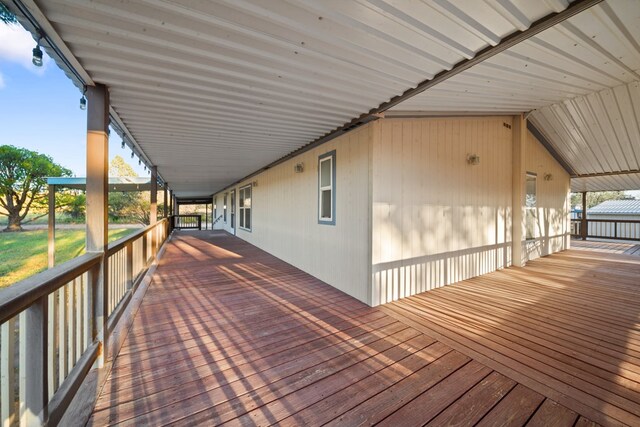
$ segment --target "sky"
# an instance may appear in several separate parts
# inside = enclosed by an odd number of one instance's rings
[[[0,22],[0,145],[11,145],[32,150],[51,156],[55,162],[71,170],[75,176],[86,176],[86,111],[79,108],[82,93],[45,53],[43,68],[32,65],[32,50],[36,44],[31,35],[19,25],[7,25]],[[110,160],[116,155],[121,155],[134,169],[141,176],[148,176],[143,167],[138,165],[137,157],[131,160],[131,149],[121,149],[121,138],[112,130],[110,137],[109,152]]]

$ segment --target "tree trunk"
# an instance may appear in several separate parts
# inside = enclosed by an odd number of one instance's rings
[[[10,232],[21,231],[23,230],[21,226],[21,219],[19,214],[10,212],[8,218],[8,226],[2,231],[6,232]]]

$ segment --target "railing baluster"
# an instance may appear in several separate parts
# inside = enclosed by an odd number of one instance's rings
[[[82,280],[82,276],[79,276],[74,282],[76,289],[76,316],[75,331],[74,333],[76,337],[76,352],[75,356],[74,365],[76,364],[83,352],[83,336],[82,332],[83,316],[83,303]]]
[[[48,330],[47,326],[48,296],[43,296],[20,314],[20,350],[19,354],[20,380],[21,424],[29,426],[42,424],[47,418],[46,408],[48,401],[48,373],[47,340]]]
[[[68,353],[69,359],[68,364],[70,369],[74,366],[76,358],[75,351],[76,331],[75,327],[76,321],[76,313],[77,315],[76,307],[75,284],[75,278],[71,283],[67,285],[69,289],[69,306],[68,313],[69,319],[68,328],[69,332],[68,339]]]
[[[16,406],[16,382],[15,361],[16,339],[16,319],[12,318],[0,326],[0,418],[3,422],[1,427],[11,427],[16,421],[18,414]]]
[[[59,353],[58,354],[59,371],[60,384],[68,374],[68,349],[67,345],[68,335],[68,291],[66,285],[59,289],[59,299],[58,342]]]
[[[48,351],[49,359],[48,364],[49,384],[49,397],[50,399],[58,388],[58,365],[57,361],[58,329],[57,325],[58,315],[58,291],[55,291],[48,296],[49,311],[48,312]]]

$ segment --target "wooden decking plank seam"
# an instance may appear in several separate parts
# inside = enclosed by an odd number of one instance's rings
[[[498,333],[499,329],[485,327],[481,322],[457,319],[446,321],[469,334],[475,334],[474,329],[484,332],[484,339],[491,341],[493,346],[504,349],[500,351],[512,351],[512,357],[530,368],[541,372],[545,372],[550,376],[556,378],[577,389],[590,389],[589,394],[595,397],[601,398],[606,397],[606,401],[614,402],[617,407],[640,418],[640,400],[637,392],[619,386],[615,383],[573,367],[565,361],[555,358],[553,354],[548,355],[533,349],[535,344],[527,346],[522,341],[514,340],[502,334]],[[440,310],[441,317],[439,323],[443,322],[442,317],[450,319],[452,315]],[[438,307],[432,306],[432,310],[437,311]],[[407,301],[407,305],[413,304],[411,301]],[[425,312],[423,316],[432,316]]]
[[[391,303],[381,308],[392,316],[425,333],[483,363],[506,376],[544,395],[549,397],[581,414],[602,424],[615,425],[625,424],[615,417],[594,408],[600,406],[601,401],[588,394],[563,383],[548,375],[535,372],[526,373],[519,370],[520,364],[514,362],[508,357],[496,352],[482,344],[476,342],[472,339],[459,334],[453,329],[440,326],[439,324],[428,321],[410,310],[397,303]],[[574,395],[579,395],[582,399],[576,399]],[[412,320],[415,316],[420,320]]]
[[[574,357],[580,361],[609,372],[612,376],[622,376],[632,381],[636,384],[629,384],[630,388],[640,387],[640,367],[631,363],[614,364],[610,363],[611,360],[620,361],[620,357],[603,359],[593,357],[593,354],[583,354],[575,351],[575,346],[564,345],[560,342],[549,338],[552,334],[539,335],[533,332],[537,329],[532,325],[517,327],[518,323],[513,317],[502,317],[496,314],[499,308],[495,308],[493,312],[483,311],[480,303],[477,299],[472,307],[461,301],[451,300],[439,294],[438,297],[429,299],[425,298],[419,298],[427,304],[434,304],[447,309],[448,317],[453,313],[460,313],[456,317],[464,320],[471,318],[478,319],[476,324],[481,325],[487,324],[491,326],[545,347],[552,351]],[[502,320],[500,323],[496,322],[496,318]],[[442,304],[442,300],[447,300],[446,304]],[[491,317],[483,316],[492,313]],[[469,309],[473,310],[471,315]]]

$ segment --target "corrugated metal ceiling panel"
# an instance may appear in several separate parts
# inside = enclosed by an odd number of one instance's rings
[[[609,88],[640,80],[640,3],[636,0],[609,0],[593,7],[440,84],[433,88],[402,103],[393,109],[397,111],[427,111],[486,112],[497,111],[518,113],[532,110]]]
[[[428,2],[385,0],[265,1],[257,0],[182,1],[140,0],[126,2],[69,0],[39,0],[38,6],[92,79],[110,86],[113,108],[162,175],[180,195],[204,195],[218,189],[317,138],[409,88],[494,44],[512,32],[528,28],[535,20],[567,7],[567,1],[489,0],[477,3],[464,0],[435,0]]]
[[[529,118],[554,146],[557,152],[571,165],[578,175],[619,171],[640,170],[640,82],[635,82],[601,91],[536,110]]]
[[[640,189],[640,173],[635,174],[626,174],[606,176],[575,178],[571,178],[571,192],[596,191],[610,191],[633,190]]]

